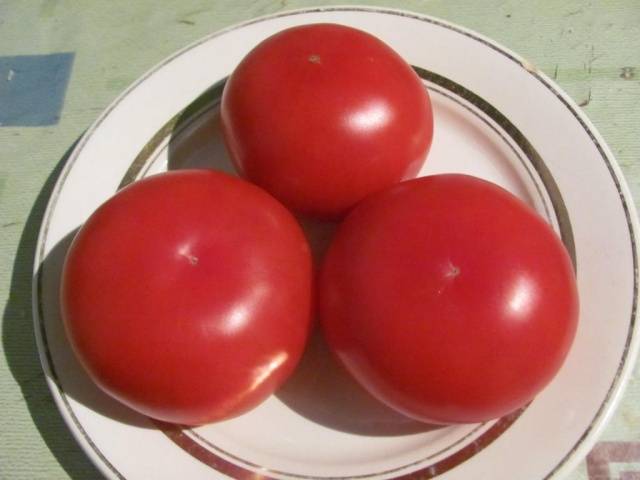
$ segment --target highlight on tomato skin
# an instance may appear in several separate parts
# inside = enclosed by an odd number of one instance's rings
[[[196,425],[234,417],[259,405],[289,377],[302,355],[311,326],[311,260],[309,246],[295,218],[268,193],[241,179],[209,170],[183,170],[152,176],[126,187],[98,208],[79,231],[68,252],[63,271],[61,289],[61,311],[68,338],[82,365],[96,384],[108,394],[142,414],[171,423]]]
[[[579,310],[578,292],[571,258],[556,233],[533,209],[497,185],[466,175],[449,174],[425,177],[407,181],[372,196],[357,206],[339,227],[323,263],[319,283],[319,309],[324,335],[336,356],[358,382],[383,403],[417,420],[441,424],[482,422],[505,415],[529,403],[553,379],[566,358],[577,329]]]
[[[433,114],[429,94],[418,76],[402,57],[379,39],[355,28],[334,24],[311,24],[286,29],[266,39],[249,52],[231,74],[225,86],[221,106],[221,120],[225,143],[236,168],[241,175],[264,188],[294,211],[317,218],[338,219],[367,195],[388,187],[402,180],[415,177],[424,163],[431,145],[433,133]]]

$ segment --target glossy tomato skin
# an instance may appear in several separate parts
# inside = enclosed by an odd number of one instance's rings
[[[553,230],[529,207],[508,192],[488,182],[464,175],[437,175],[404,182],[357,205],[340,227],[324,261],[320,282],[321,321],[330,346],[353,376],[378,399],[411,417],[431,423],[455,423],[480,422],[499,417],[527,404],[554,376],[562,364],[574,338],[578,316],[578,296],[571,259]]]
[[[330,24],[313,24],[286,29],[264,40],[244,58],[229,78],[224,90],[221,107],[222,125],[226,143],[236,167],[242,175],[266,189],[292,209],[308,215],[324,218],[338,218],[365,196],[407,178],[413,178],[421,168],[431,144],[433,132],[433,118],[429,95],[415,72],[395,51],[374,36],[346,26]]]
[[[130,407],[153,418],[175,423],[195,425],[236,416],[258,405],[290,375],[302,353],[310,327],[311,263],[309,249],[303,234],[292,215],[268,193],[240,179],[210,170],[163,173],[131,184],[97,209],[77,234],[68,253],[63,272],[61,291],[62,312],[68,336],[82,364],[101,388]]]

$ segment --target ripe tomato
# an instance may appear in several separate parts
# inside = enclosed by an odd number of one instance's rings
[[[102,389],[137,411],[160,420],[193,425],[235,416],[259,404],[289,376],[302,354],[310,327],[311,267],[310,251],[302,232],[292,215],[266,192],[238,178],[211,171],[190,171],[167,172],[132,184],[102,205],[88,220],[73,240],[64,265],[61,292],[62,312],[69,338],[83,366]]]
[[[432,423],[480,422],[506,414],[526,404],[551,380],[563,362],[575,334],[578,312],[577,290],[570,257],[553,231],[533,210],[511,194],[488,182],[465,175],[438,175],[404,182],[369,198],[355,208],[340,227],[325,259],[320,280],[320,303],[322,324],[330,346],[354,377],[378,399],[409,416]]]
[[[221,107],[222,127],[231,157],[241,174],[266,189],[292,209],[313,216],[336,218],[369,194],[416,175],[424,161],[432,140],[433,120],[429,96],[419,78],[406,62],[388,46],[370,34],[345,26],[330,24],[315,24],[291,28],[280,32],[263,41],[244,58],[229,78],[224,90]]]

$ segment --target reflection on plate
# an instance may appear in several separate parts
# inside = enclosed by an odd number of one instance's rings
[[[636,319],[637,280],[636,219],[626,186],[606,146],[578,108],[544,76],[511,53],[473,33],[431,18],[398,11],[369,8],[339,7],[295,11],[260,19],[217,33],[181,51],[147,74],[110,106],[75,149],[52,195],[39,238],[34,279],[35,323],[43,366],[59,408],[80,444],[108,478],[363,478],[419,478],[468,479],[559,478],[585,454],[616,404],[639,344]],[[199,167],[233,171],[221,141],[218,106],[225,79],[244,54],[261,39],[288,26],[323,21],[346,23],[378,35],[414,65],[431,94],[436,122],[433,147],[422,173],[464,172],[497,182],[533,206],[560,233],[576,264],[581,298],[580,326],[575,344],[559,376],[528,407],[496,421],[475,425],[435,427],[408,420],[371,399],[333,362],[320,335],[313,336],[299,369],[285,386],[260,407],[236,419],[193,429],[156,423],[138,415],[102,394],[87,378],[70,351],[59,319],[57,293],[62,260],[75,230],[101,202],[135,179],[168,169]],[[303,222],[318,255],[325,247],[335,226],[318,222]],[[444,45],[448,49],[427,49],[427,45]]]

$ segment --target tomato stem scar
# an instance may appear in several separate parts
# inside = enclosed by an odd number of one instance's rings
[[[448,272],[444,275],[447,277],[452,278],[456,277],[460,274],[460,270],[459,267],[455,266],[452,264],[450,264]]]

